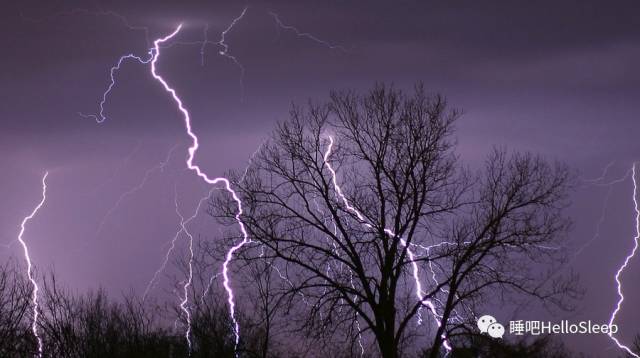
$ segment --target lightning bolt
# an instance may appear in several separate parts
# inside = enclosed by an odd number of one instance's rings
[[[218,278],[221,274],[222,273],[218,272],[211,276],[204,290],[200,300],[203,303],[208,293],[212,286],[214,280]]]
[[[427,257],[431,256],[431,250],[445,246],[458,246],[458,243],[444,241],[442,242],[427,246],[415,243],[411,243],[410,246],[416,247],[424,250]],[[429,270],[431,274],[431,278],[435,286],[438,286],[440,283],[437,278],[437,275],[434,266],[434,260],[429,259],[428,264]],[[452,313],[458,321],[462,322],[463,318],[458,314],[457,310],[453,309]],[[443,287],[438,290],[446,295],[450,292]],[[434,300],[443,305],[442,301],[438,298],[434,296]],[[467,245],[472,242],[466,241],[461,244]],[[464,307],[467,308],[473,315],[473,313],[468,307]],[[435,316],[441,318],[440,314]],[[459,298],[458,295],[455,296]]]
[[[272,17],[279,28],[290,31],[294,32],[297,37],[306,38],[312,41],[329,48],[334,50],[338,50],[347,53],[347,49],[340,45],[336,45],[329,42],[321,39],[317,37],[310,33],[301,31],[297,28],[293,26],[285,24],[280,19],[279,15],[274,12],[270,11],[267,13]]]
[[[354,321],[357,329],[358,333],[357,332],[358,339],[357,339],[360,350],[360,356],[364,358],[365,350],[363,343],[362,331],[359,320],[359,315],[356,311]],[[351,286],[355,291],[355,285],[353,281],[353,273],[350,269],[349,275],[350,273],[350,282]],[[354,302],[358,302],[358,296],[354,293],[353,298]]]
[[[215,188],[209,191],[208,194],[200,199],[196,208],[193,215],[185,220],[183,216],[178,213],[177,193],[176,191],[174,199],[175,207],[176,211],[181,220],[179,225],[179,229],[174,236],[170,241],[170,246],[165,255],[160,267],[154,274],[152,278],[146,288],[143,295],[143,300],[145,300],[149,292],[157,280],[159,275],[163,272],[175,247],[177,240],[182,233],[188,233],[187,227],[189,223],[195,219],[199,213],[201,207],[204,201],[210,197],[212,193]]]
[[[77,114],[84,118],[90,118],[94,119],[98,123],[102,123],[107,119],[104,113],[104,106],[107,100],[107,97],[112,90],[115,85],[115,72],[117,72],[125,61],[133,59],[137,61],[142,64],[147,64],[155,57],[152,51],[149,52],[150,57],[148,59],[144,59],[141,57],[133,54],[129,54],[121,56],[116,64],[110,70],[110,82],[108,86],[106,91],[103,93],[102,98],[99,104],[99,112],[96,114],[84,114],[80,112]]]
[[[622,177],[605,183],[602,182],[606,177],[608,170],[613,164],[615,162],[610,162],[605,168],[602,175],[598,178],[592,179],[587,179],[583,180],[586,184],[582,187],[591,186],[607,187],[600,216],[596,224],[594,235],[586,242],[579,247],[573,255],[573,258],[567,263],[569,264],[573,262],[587,247],[600,237],[601,227],[605,220],[609,201],[614,185],[622,182],[626,180],[628,176],[633,172],[630,168]]]
[[[118,175],[128,164],[131,160],[141,148],[141,142],[142,141],[138,140],[135,146],[123,159],[106,181],[98,185],[94,190],[97,191],[113,181]]]
[[[33,267],[27,244],[23,238],[27,223],[33,218],[42,207],[46,200],[46,188],[47,190],[46,180],[48,176],[48,172],[46,172],[42,178],[42,199],[29,215],[24,218],[21,223],[18,239],[23,249],[25,260],[27,264],[27,276],[32,286],[32,293],[31,297],[33,318],[31,328],[32,332],[36,339],[38,344],[38,357],[42,357],[43,351],[43,343],[38,331],[38,318],[39,314],[38,293],[39,288],[33,274]]]
[[[182,29],[180,24],[174,32],[165,37],[155,40],[147,58],[131,54],[123,55],[110,70],[110,82],[99,104],[98,114],[89,114],[77,113],[82,117],[94,119],[99,124],[107,119],[104,108],[107,98],[115,85],[115,74],[126,61],[134,60],[142,64],[151,64],[151,72],[153,76],[173,98],[183,116],[187,135],[192,139],[192,144],[188,149],[187,167],[207,183],[213,185],[221,185],[231,195],[238,208],[235,218],[239,226],[243,239],[229,250],[225,256],[222,273],[224,279],[223,283],[228,296],[229,311],[233,322],[236,348],[239,342],[239,325],[235,317],[235,300],[228,269],[235,252],[250,241],[242,217],[242,202],[235,191],[231,188],[231,183],[227,178],[221,177],[211,178],[194,163],[196,153],[199,147],[198,138],[192,130],[190,116],[176,92],[156,71],[156,64],[159,58],[161,45],[170,40]],[[48,176],[47,171],[42,178],[42,199],[29,215],[23,219],[18,237],[27,263],[27,275],[32,285],[32,298],[33,314],[32,331],[38,342],[38,356],[42,358],[43,344],[37,328],[39,311],[38,300],[38,286],[33,274],[33,267],[27,245],[23,238],[27,223],[34,218],[46,201],[46,180]],[[640,210],[637,198],[636,166],[634,162],[632,169],[634,209],[636,213],[636,231],[633,248],[617,271],[615,277],[619,299],[608,323],[613,324],[624,300],[621,277],[630,262],[634,257],[640,244]],[[329,144],[324,155],[324,161],[332,176],[332,183],[337,195],[347,210],[354,214],[365,228],[374,228],[355,207],[351,206],[337,181],[337,174],[329,162],[334,142],[333,137],[329,136]],[[403,238],[399,237],[401,244],[407,248],[407,253],[411,262],[417,297],[421,303],[428,307],[434,316],[438,317],[435,306],[431,301],[422,298],[424,294],[419,276],[419,269],[415,259],[415,255]],[[245,69],[235,56],[229,53],[229,48],[225,37],[244,16],[247,10],[247,6],[242,11],[221,34],[220,40],[215,43],[223,48],[217,53],[231,60],[240,68],[241,74],[240,82],[242,86]],[[300,31],[296,27],[284,24],[276,13],[268,12],[280,28],[294,32],[296,36],[306,38],[329,48],[347,52],[344,47],[332,44],[309,33]],[[177,209],[180,220],[180,230],[176,235],[176,239],[182,231],[190,238],[190,249],[193,258],[193,238],[185,226],[198,214],[199,204],[194,215],[186,220]],[[180,306],[189,318],[187,289],[191,282],[191,266],[190,275],[184,287],[184,296]],[[147,28],[132,26],[119,14],[110,11],[97,14],[115,16],[121,19],[129,29],[143,30],[148,37]],[[640,356],[633,352],[610,333],[610,337],[617,346],[636,358]],[[203,65],[205,46],[209,42],[207,38],[208,26],[204,30],[205,38],[202,43],[201,52]],[[133,189],[137,190],[146,182],[149,172],[148,170],[141,184]],[[443,335],[445,349],[452,350],[445,336]],[[394,233],[388,229],[383,229],[389,236],[395,237]],[[116,205],[126,196],[132,194],[128,192],[121,196]],[[189,340],[190,322],[188,322],[187,340]],[[435,281],[435,273],[432,267],[431,272]],[[440,322],[436,320],[437,325],[441,326]]]
[[[95,234],[98,235],[101,233],[103,227],[107,220],[120,205],[123,200],[129,196],[142,189],[145,185],[149,179],[152,174],[157,171],[163,172],[165,167],[167,166],[170,160],[173,153],[178,146],[176,143],[169,151],[165,159],[159,163],[155,166],[147,170],[139,183],[125,192],[121,195],[119,197],[115,203],[107,212],[101,221]]]
[[[367,222],[366,218],[354,207],[349,202],[342,190],[337,181],[337,173],[331,165],[328,158],[331,157],[334,141],[332,136],[327,136],[329,140],[329,143],[323,157],[324,162],[331,174],[332,182],[336,192],[346,209],[355,215],[362,224],[364,226],[373,230],[373,225]],[[419,276],[419,268],[416,262],[414,253],[407,245],[406,240],[399,236],[400,243],[407,249],[407,253],[411,262],[413,277],[415,284],[415,293],[420,303],[427,306],[434,316],[435,317],[439,317],[434,304],[430,300],[422,298],[425,296]],[[442,334],[443,341],[443,345],[447,351],[451,351],[452,349],[447,339],[445,334]],[[396,237],[395,233],[389,229],[384,228],[384,232],[391,237]],[[441,322],[435,318],[438,328],[442,326]]]
[[[356,311],[355,316],[354,323],[358,331],[357,336],[357,340],[360,350],[360,356],[363,357],[365,353],[365,348],[364,348],[362,331],[359,320],[359,315]],[[313,201],[316,207],[316,209],[322,217],[324,223],[326,224],[327,219],[331,220],[334,229],[333,232],[336,238],[338,234],[337,230],[337,226],[335,222],[331,216],[327,216],[320,206],[315,197]],[[333,249],[332,251],[337,255],[339,255],[338,249],[337,245],[335,241],[330,241],[330,237],[327,237],[327,241],[332,245]],[[353,271],[349,270],[349,275],[351,288],[355,290],[355,285],[353,279]],[[330,276],[331,270],[331,263],[327,262],[326,276]],[[357,295],[354,295],[353,299],[356,303],[358,300]],[[322,294],[326,293],[326,286]]]
[[[180,223],[181,231],[185,233],[189,240],[189,247],[188,276],[183,286],[183,298],[181,296],[180,309],[184,312],[187,324],[185,335],[188,345],[188,353],[190,356],[192,349],[192,343],[190,338],[191,332],[191,313],[188,307],[189,297],[188,290],[192,283],[193,277],[193,260],[194,256],[193,245],[193,237],[187,229],[185,225],[185,218],[180,212],[177,197],[177,189],[175,189],[175,197],[174,197],[176,212],[180,219]],[[191,221],[197,215],[198,211],[197,209],[196,212],[190,219]]]
[[[204,25],[203,32],[203,39],[200,50],[201,58],[201,66],[204,66],[205,62],[205,52],[206,46],[209,42],[208,37],[209,24],[208,23]]]
[[[609,325],[612,325],[618,313],[621,309],[622,304],[624,300],[624,296],[622,290],[622,284],[620,277],[628,265],[630,261],[634,256],[639,246],[640,234],[640,210],[637,198],[636,164],[634,163],[632,167],[633,195],[634,209],[636,213],[635,226],[636,233],[634,239],[634,244],[633,248],[626,258],[621,266],[616,273],[615,278],[617,285],[617,291],[619,298],[615,309],[610,316]],[[618,347],[624,350],[629,354],[636,358],[640,358],[640,356],[632,351],[632,350],[620,342],[617,338],[613,336],[613,333],[609,332],[609,336],[615,343]]]
[[[245,68],[235,55],[232,55],[229,50],[229,45],[226,41],[227,34],[233,30],[237,23],[243,19],[249,7],[245,6],[240,14],[232,20],[230,24],[221,32],[219,40],[216,42],[209,40],[209,24],[205,24],[203,28],[203,41],[176,41],[162,48],[169,48],[175,45],[200,45],[201,66],[204,66],[205,62],[205,53],[207,45],[212,45],[219,46],[218,55],[222,56],[232,61],[240,70],[240,86],[242,94],[241,99],[244,95],[244,84]]]
[[[191,123],[191,119],[188,111],[174,89],[157,73],[156,65],[160,55],[160,44],[167,42],[175,36],[182,28],[182,24],[179,24],[175,31],[164,37],[154,41],[154,54],[151,64],[151,74],[162,85],[166,92],[170,94],[183,116],[186,132],[192,141],[192,145],[188,149],[188,157],[186,163],[188,168],[193,171],[208,184],[215,185],[222,183],[225,190],[230,194],[237,205],[238,210],[235,217],[241,231],[243,238],[240,242],[230,248],[225,257],[222,273],[223,277],[223,285],[227,293],[230,316],[233,324],[235,339],[235,348],[237,348],[240,339],[239,324],[235,316],[235,298],[229,275],[229,265],[233,258],[235,252],[249,242],[249,236],[241,217],[243,212],[242,207],[242,202],[238,195],[231,187],[230,181],[226,178],[222,177],[211,178],[205,173],[201,169],[198,165],[194,164],[195,155],[199,146],[198,138],[192,130]]]
[[[241,13],[238,17],[234,18],[230,25],[221,33],[220,40],[216,43],[222,47],[222,50],[218,52],[220,55],[225,57],[233,61],[240,69],[241,73],[240,82],[243,88],[243,80],[245,71],[244,67],[237,59],[234,55],[229,54],[229,47],[226,41],[226,36],[233,28],[245,15],[249,7],[245,7]]]
[[[582,181],[588,184],[596,184],[600,183],[606,178],[610,168],[616,163],[615,161],[611,161],[604,167],[602,173],[599,177],[595,178],[586,179],[582,179]]]
[[[243,183],[254,160],[256,156],[260,151],[263,147],[267,141],[263,140],[261,143],[249,158],[248,163],[239,181],[240,184]],[[203,291],[201,298],[201,302],[204,302],[205,299],[212,286],[213,281],[223,274],[220,272],[215,272],[210,278],[207,285]],[[261,246],[262,251],[261,258],[264,253],[264,246]],[[206,198],[209,198],[211,195],[211,190],[210,192]],[[200,205],[202,202],[201,198]]]
[[[235,311],[236,304],[229,274],[229,266],[236,251],[249,242],[249,235],[241,218],[242,214],[242,201],[232,188],[229,179],[222,177],[210,177],[202,171],[200,167],[194,163],[196,153],[199,147],[199,140],[192,128],[190,115],[177,93],[157,71],[157,64],[160,57],[161,47],[176,36],[183,27],[180,23],[173,32],[166,36],[153,41],[153,46],[149,51],[149,58],[145,59],[131,54],[122,56],[116,65],[111,68],[110,75],[111,81],[107,89],[103,94],[100,104],[100,112],[96,115],[84,115],[82,116],[94,118],[99,124],[105,121],[104,107],[108,95],[115,85],[115,73],[126,59],[134,59],[143,64],[150,64],[151,74],[154,79],[159,82],[166,92],[171,96],[183,118],[185,129],[192,143],[188,150],[188,156],[186,160],[187,168],[195,173],[199,177],[208,184],[215,185],[222,184],[222,188],[228,192],[236,203],[238,209],[235,217],[243,237],[241,241],[230,248],[225,257],[222,270],[223,280],[223,285],[227,293],[230,317],[232,321],[235,338],[235,348],[239,345],[240,335],[239,323],[236,318]],[[243,12],[224,33],[226,34],[230,29],[246,13],[246,7]],[[181,227],[184,232],[186,222],[182,217],[181,222]],[[190,327],[185,335],[190,346],[189,336]],[[187,314],[187,325],[191,326],[190,318]],[[188,300],[188,296],[184,295],[183,300]],[[187,302],[180,306],[186,308]],[[222,41],[224,45],[224,36]]]

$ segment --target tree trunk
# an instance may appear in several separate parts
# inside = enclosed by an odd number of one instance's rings
[[[450,315],[451,310],[446,308],[441,319],[441,324],[438,329],[434,341],[429,357],[432,358],[440,358],[440,352],[442,348],[444,341],[443,337],[442,337],[445,332],[446,323]],[[450,306],[451,302],[453,296],[450,294],[447,301],[447,305]],[[454,292],[453,290],[450,291]]]
[[[398,358],[398,352],[396,344],[395,344],[393,332],[384,331],[377,339],[382,358]]]
[[[439,358],[440,354],[440,350],[443,342],[442,341],[442,336],[441,338],[442,332],[443,330],[439,328],[435,339],[432,347],[430,351],[429,358]]]

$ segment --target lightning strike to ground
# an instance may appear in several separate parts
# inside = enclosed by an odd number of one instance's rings
[[[357,336],[357,342],[359,346],[360,350],[360,356],[363,357],[365,353],[365,348],[363,342],[363,338],[362,331],[359,320],[359,314],[355,311],[354,318],[354,323],[358,331]],[[331,220],[333,227],[333,232],[335,237],[337,238],[338,232],[337,226],[335,222],[331,216],[326,215],[315,198],[314,197],[313,201],[316,207],[316,209],[320,214],[325,225],[327,220]],[[338,247],[335,241],[331,240],[329,236],[327,236],[327,241],[331,244],[334,254],[339,255]],[[353,271],[349,270],[349,275],[351,288],[355,290],[356,288],[353,279]],[[327,265],[326,274],[328,278],[330,276],[331,268],[331,263],[327,261]],[[358,296],[354,294],[353,299],[354,303],[358,301]],[[323,293],[326,292],[326,286]]]
[[[634,245],[632,250],[626,257],[623,263],[617,271],[615,276],[615,280],[617,285],[617,292],[619,299],[617,302],[616,307],[610,316],[609,325],[613,324],[616,318],[616,316],[621,309],[624,298],[622,287],[621,276],[633,258],[640,244],[639,242],[640,238],[640,209],[637,198],[637,194],[636,166],[635,162],[632,167],[633,193],[633,197],[634,209],[636,214],[635,223],[635,230]],[[633,352],[630,348],[623,344],[615,337],[614,337],[612,332],[609,332],[609,336],[619,348],[623,349],[629,354],[636,358],[640,358],[640,355]]]
[[[46,191],[47,187],[46,180],[48,176],[48,172],[46,172],[42,178],[42,199],[28,216],[23,219],[20,226],[20,230],[18,235],[18,239],[23,249],[25,260],[27,264],[27,276],[32,286],[31,302],[32,306],[32,322],[31,329],[33,334],[37,341],[38,347],[38,357],[42,357],[43,351],[43,343],[38,331],[39,306],[38,303],[38,292],[39,288],[33,273],[33,267],[27,243],[24,240],[23,236],[26,229],[26,224],[35,217],[35,216],[45,203],[46,199]]]
[[[374,229],[373,225],[368,222],[362,213],[359,212],[356,208],[351,205],[342,190],[337,181],[337,173],[331,165],[328,158],[331,157],[334,141],[332,136],[328,136],[329,143],[323,157],[324,162],[331,174],[333,185],[337,195],[338,195],[346,209],[357,217],[361,224],[367,228]],[[406,248],[412,268],[416,291],[414,291],[419,301],[423,305],[427,306],[436,319],[438,316],[435,305],[429,300],[424,298],[425,294],[419,276],[419,268],[416,262],[414,253],[407,245],[406,240],[399,236],[400,243]],[[443,345],[447,351],[451,351],[452,349],[447,339],[445,333],[441,336],[443,339]],[[391,230],[384,228],[384,232],[393,238],[397,237]],[[439,328],[443,324],[437,319],[435,321]]]
[[[154,41],[154,54],[151,64],[151,71],[152,75],[164,88],[172,97],[183,116],[186,131],[192,142],[192,146],[188,148],[188,157],[186,163],[188,168],[193,171],[208,184],[215,185],[222,183],[225,189],[232,197],[237,204],[238,210],[235,217],[241,231],[243,238],[240,242],[230,248],[225,257],[222,273],[223,275],[223,286],[227,292],[230,315],[232,320],[235,338],[235,348],[237,348],[240,339],[239,328],[239,324],[235,316],[235,298],[229,274],[229,265],[233,258],[235,252],[249,242],[249,235],[241,218],[242,214],[242,202],[238,195],[231,187],[230,181],[226,178],[222,177],[210,178],[207,174],[203,172],[199,166],[194,164],[195,155],[199,146],[199,142],[198,138],[192,130],[190,114],[179,97],[176,92],[157,72],[156,65],[160,55],[160,44],[170,40],[180,31],[182,24],[180,24],[173,33]]]
[[[175,189],[175,195],[174,199],[176,212],[180,219],[180,223],[181,231],[185,233],[189,240],[188,249],[189,247],[188,276],[183,286],[183,296],[181,299],[179,307],[184,312],[186,321],[186,330],[185,335],[188,345],[188,354],[190,355],[192,350],[191,333],[191,313],[188,306],[189,300],[189,296],[188,292],[193,280],[193,260],[194,256],[193,245],[193,237],[187,229],[185,225],[185,217],[180,213],[177,197],[177,189]],[[190,219],[194,218],[197,214],[198,210]]]
[[[242,202],[236,192],[232,189],[230,181],[223,177],[209,177],[198,165],[194,164],[195,156],[199,146],[199,139],[193,131],[191,125],[191,116],[177,93],[157,71],[157,64],[160,57],[161,47],[176,36],[182,28],[181,23],[173,32],[166,36],[153,41],[153,46],[149,52],[150,57],[146,59],[130,54],[121,57],[116,66],[112,67],[110,73],[111,81],[100,103],[100,112],[96,115],[83,115],[94,119],[100,124],[107,118],[104,114],[104,106],[107,97],[115,84],[114,74],[120,67],[124,60],[134,59],[143,64],[150,64],[151,74],[155,80],[159,82],[166,92],[171,96],[183,118],[186,132],[192,142],[188,150],[188,156],[186,162],[187,168],[195,173],[199,177],[208,184],[215,185],[222,184],[222,188],[228,192],[236,203],[238,208],[235,218],[238,224],[243,237],[241,241],[230,248],[225,257],[222,270],[223,280],[223,285],[227,293],[230,316],[232,320],[235,339],[235,348],[239,344],[240,336],[239,324],[235,316],[235,296],[232,288],[229,273],[229,266],[236,251],[249,242],[248,233],[241,218],[242,214]],[[236,19],[232,25],[237,23]],[[245,14],[246,9],[241,16]],[[189,326],[191,322],[187,322]]]
[[[108,97],[116,83],[115,74],[127,60],[134,60],[142,64],[150,64],[153,77],[158,81],[171,96],[183,116],[186,131],[192,142],[188,150],[187,167],[207,183],[213,185],[221,184],[237,204],[237,212],[235,217],[244,238],[227,252],[221,274],[224,278],[224,287],[227,293],[230,315],[233,322],[236,348],[239,342],[239,325],[235,317],[235,299],[229,274],[229,267],[235,252],[250,241],[242,217],[242,203],[236,192],[232,189],[230,181],[223,177],[211,178],[194,163],[199,144],[198,138],[192,130],[190,116],[176,92],[157,72],[156,67],[162,45],[176,36],[183,25],[179,25],[171,35],[153,41],[153,46],[148,53],[148,58],[130,54],[122,56],[110,70],[110,82],[99,104],[99,111],[95,114],[78,114],[83,117],[93,119],[99,124],[107,119],[104,108]],[[43,355],[43,344],[38,332],[38,287],[33,271],[33,267],[27,243],[23,238],[28,222],[32,220],[45,203],[46,197],[48,171],[42,178],[42,199],[29,215],[23,219],[17,240],[22,246],[27,267],[27,275],[32,287],[31,301],[33,308],[33,318],[31,329],[38,342],[38,357]],[[634,162],[631,172],[633,183],[633,201],[636,215],[634,245],[615,275],[618,298],[616,306],[610,317],[609,324],[613,324],[622,307],[625,298],[622,289],[622,276],[637,252],[640,245],[640,211],[637,196],[636,166]],[[204,40],[201,44],[201,61],[204,66],[205,47],[209,43],[213,43],[223,48],[217,53],[231,60],[240,68],[241,74],[240,83],[243,83],[245,69],[235,56],[229,53],[229,47],[226,41],[226,36],[245,15],[247,7],[241,12],[222,33],[218,42],[208,42],[208,24],[204,29]],[[324,162],[331,173],[333,185],[337,196],[348,211],[355,215],[362,225],[368,228],[374,228],[361,213],[350,204],[337,181],[337,174],[329,162],[334,141],[329,135],[329,144],[324,155]],[[412,266],[416,290],[416,295],[421,303],[428,307],[435,317],[439,317],[432,302],[423,298],[424,294],[414,253],[401,236],[397,238],[406,249]],[[193,258],[193,238],[185,226],[198,214],[201,200],[193,216],[185,219],[179,211],[176,198],[176,212],[180,218],[180,229],[174,238],[160,270],[156,272],[145,292],[145,297],[157,276],[164,267],[175,245],[175,240],[184,232],[190,239],[191,258]],[[348,52],[345,48],[323,40],[310,33],[301,31],[293,26],[284,24],[276,13],[269,12],[279,29],[293,32],[296,36],[305,38],[332,49]],[[150,44],[147,27],[131,25],[125,17],[112,11],[102,11],[94,12],[82,9],[75,9],[62,14],[87,13],[117,17],[128,28],[134,30],[143,30],[148,43]],[[190,263],[189,270],[189,277],[183,287],[184,295],[180,305],[190,321],[187,289],[191,283],[192,273]],[[121,200],[142,187],[150,174],[151,170],[146,172],[141,183],[121,196],[113,209],[117,208]],[[608,334],[617,346],[636,358],[640,357],[616,338],[612,333]],[[600,178],[585,181],[595,185],[609,185],[614,183],[600,184],[613,163],[609,163]],[[605,198],[605,205],[595,235],[589,243],[598,237],[610,191]],[[445,349],[451,350],[446,337],[443,335]],[[432,278],[437,283],[434,268],[430,266]],[[391,237],[397,237],[391,230],[383,229]],[[189,321],[186,335],[189,345],[190,323]],[[435,246],[426,247],[427,254]],[[626,177],[614,182],[623,181]],[[576,255],[585,248],[583,246]],[[31,21],[41,21],[27,18]],[[440,322],[435,320],[439,327]]]
[[[177,240],[182,233],[188,232],[187,228],[191,221],[192,221],[198,216],[201,207],[204,201],[210,197],[212,193],[215,188],[210,190],[209,190],[208,194],[199,200],[198,204],[194,212],[194,214],[185,220],[179,213],[178,214],[181,220],[179,225],[179,229],[174,236],[169,242],[170,246],[165,255],[160,267],[154,274],[152,278],[148,284],[144,292],[143,296],[143,300],[145,300],[149,292],[153,287],[157,280],[159,276],[165,269],[170,257],[172,253],[175,248]],[[178,212],[177,196],[177,191],[175,194],[174,201],[176,212]]]

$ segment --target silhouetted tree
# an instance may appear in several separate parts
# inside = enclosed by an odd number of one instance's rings
[[[43,357],[68,358],[123,358],[222,357],[236,357],[233,341],[232,328],[225,302],[219,299],[224,296],[220,292],[207,295],[194,293],[190,301],[192,350],[189,354],[183,331],[175,331],[170,314],[176,307],[174,302],[171,311],[157,304],[150,298],[144,301],[131,293],[117,300],[110,298],[104,290],[91,291],[82,295],[75,295],[57,283],[56,276],[52,273],[41,281],[39,293],[40,314],[38,322],[38,330],[44,344]],[[37,343],[31,329],[31,285],[26,279],[20,266],[11,261],[0,268],[0,356],[10,358],[33,356],[37,354]],[[247,329],[243,335],[239,353],[244,357],[260,357],[262,334],[259,329]],[[241,309],[238,314],[243,325],[250,326]]]
[[[634,354],[640,355],[640,334],[637,334],[634,338],[632,345],[629,347]],[[631,358],[634,356],[626,352],[625,352],[623,356],[626,358]]]
[[[19,266],[15,261],[10,260],[0,267],[0,357],[20,357],[35,353],[35,341],[32,335],[31,328],[28,321],[31,317],[31,303],[30,298],[31,288]]]
[[[55,276],[51,275],[43,287],[42,310],[40,325],[45,346],[45,356],[52,357],[78,358],[83,357],[172,357],[171,353],[187,354],[182,337],[177,337],[164,328],[160,321],[161,315],[158,307],[151,302],[143,302],[132,295],[126,296],[119,302],[111,301],[103,289],[80,296],[74,296],[56,283]]]
[[[246,223],[252,242],[238,256],[246,260],[267,260],[283,274],[281,294],[301,311],[290,322],[290,331],[301,329],[310,338],[340,346],[341,342],[351,342],[347,355],[358,355],[370,332],[382,357],[395,358],[407,351],[409,341],[419,334],[410,322],[421,322],[423,333],[436,326],[430,357],[440,356],[443,344],[454,344],[475,325],[473,312],[481,305],[510,295],[534,297],[546,304],[565,309],[577,293],[572,280],[546,280],[564,262],[560,245],[570,225],[562,210],[566,205],[571,176],[567,167],[530,154],[512,154],[497,149],[488,156],[484,169],[474,174],[462,168],[455,153],[454,124],[460,113],[449,109],[441,96],[428,96],[420,84],[411,95],[380,84],[364,96],[351,92],[333,92],[328,103],[311,103],[305,108],[294,106],[288,119],[280,124],[269,142],[257,153],[246,173],[232,176],[243,203],[242,219]],[[228,226],[235,225],[236,205],[228,196],[220,196],[211,202],[211,213]],[[417,292],[415,276],[422,284],[422,291]]]

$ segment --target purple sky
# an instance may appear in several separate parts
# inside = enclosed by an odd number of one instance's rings
[[[635,1],[551,1],[522,3],[489,1],[433,2],[359,2],[252,2],[246,15],[227,36],[228,49],[246,69],[241,87],[239,67],[218,53],[221,47],[206,46],[203,67],[199,45],[177,45],[163,51],[158,69],[179,92],[191,112],[202,145],[196,160],[211,175],[223,175],[226,170],[242,168],[278,120],[286,118],[290,103],[325,98],[330,89],[351,88],[365,90],[376,81],[392,82],[404,89],[421,79],[431,91],[444,93],[452,104],[466,113],[458,123],[459,151],[467,164],[476,166],[493,145],[536,152],[566,161],[585,178],[597,178],[612,160],[607,180],[619,179],[639,157],[640,109],[640,29]],[[15,241],[20,221],[39,200],[41,174],[49,169],[49,200],[28,228],[26,236],[35,262],[42,270],[53,266],[63,282],[78,290],[100,286],[115,292],[144,286],[154,272],[178,224],[173,203],[174,185],[178,191],[182,213],[190,216],[207,187],[183,169],[188,139],[174,104],[151,77],[147,67],[130,61],[123,66],[105,109],[108,119],[101,125],[76,113],[95,113],[108,81],[108,70],[125,53],[146,54],[145,32],[129,29],[116,17],[74,10],[114,11],[127,17],[131,24],[149,27],[151,39],[167,34],[181,21],[185,27],[176,41],[201,41],[204,24],[209,24],[209,40],[218,41],[221,32],[243,9],[242,3],[193,2],[178,6],[171,3],[118,1],[113,3],[56,1],[46,3],[28,1],[6,6],[0,15],[2,52],[0,74],[0,242],[0,260],[21,254]],[[631,179],[612,186],[599,236],[574,259],[572,266],[580,274],[587,293],[573,319],[606,322],[617,300],[613,276],[633,244],[634,220]],[[570,212],[575,221],[570,244],[577,248],[593,239],[609,187],[587,186],[577,189]],[[640,256],[632,261],[623,278],[626,301],[619,316],[620,338],[627,343],[639,330]],[[602,336],[587,340],[566,340],[574,347],[604,358],[613,354],[611,342]],[[277,12],[283,22],[348,50],[344,53],[277,27],[269,11]],[[172,146],[178,145],[164,171],[155,171],[142,189],[123,199],[108,217],[119,196],[139,184],[147,171],[162,162]],[[215,237],[203,212],[194,231],[204,237]]]

